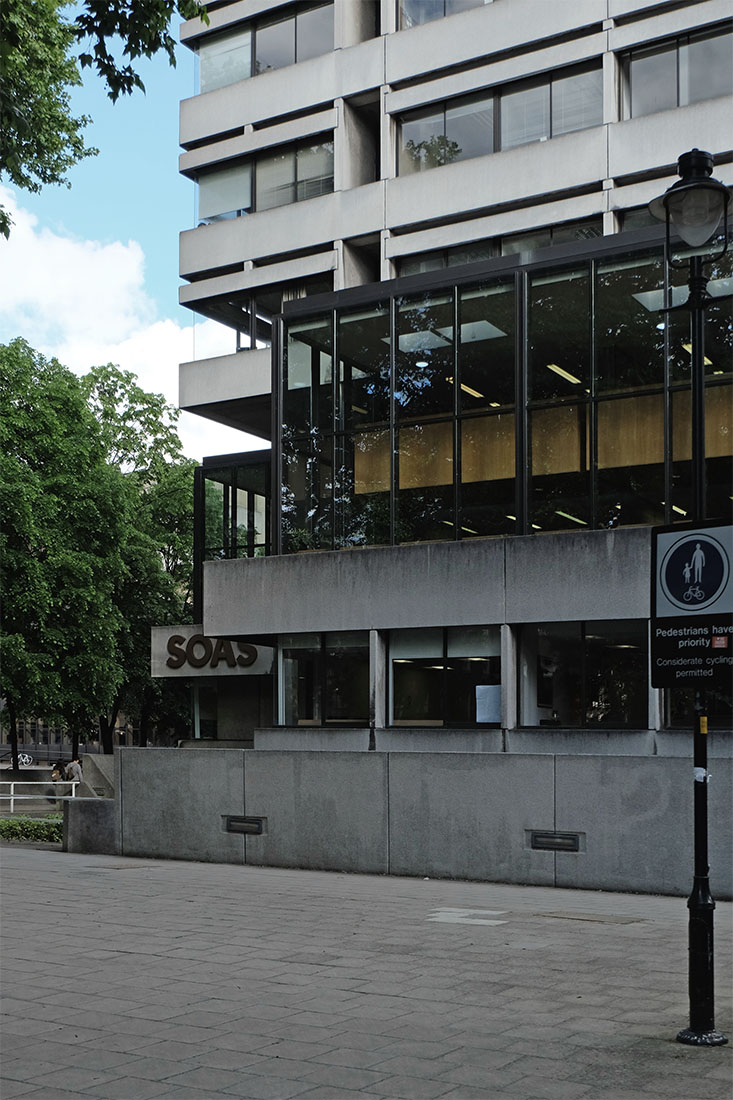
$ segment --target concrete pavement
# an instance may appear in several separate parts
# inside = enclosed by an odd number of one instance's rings
[[[290,1100],[438,1100],[581,1100],[730,1100],[732,1043],[718,1048],[690,1048],[674,1043],[674,1034],[688,1023],[686,973],[687,911],[683,899],[458,882],[407,879],[78,855],[6,845],[2,847],[2,1100],[69,1100],[83,1097],[110,1100]],[[719,903],[716,915],[716,1025],[733,1039],[730,904]]]

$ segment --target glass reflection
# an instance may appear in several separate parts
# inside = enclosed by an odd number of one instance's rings
[[[529,504],[531,530],[577,529],[587,527],[590,520],[588,408],[584,405],[570,405],[533,410],[529,415],[531,458]]]
[[[336,547],[386,545],[390,540],[390,446],[388,430],[359,432],[349,436],[337,436],[336,441],[336,469],[334,533]]]
[[[590,284],[587,268],[543,273],[532,276],[529,293],[529,395],[531,400],[576,399],[590,389]]]
[[[380,304],[373,308],[340,315],[338,326],[339,382],[337,415],[343,428],[348,430],[358,425],[387,423],[389,419],[390,357],[389,311],[387,306]]]
[[[621,524],[664,523],[664,397],[661,393],[600,402],[597,411],[597,522],[600,527],[614,527]]]
[[[653,255],[628,257],[597,265],[595,297],[596,383],[599,392],[612,392],[638,388],[653,384],[662,385],[664,378],[664,315],[659,312],[662,300],[664,275],[661,251]]]
[[[319,428],[326,429],[331,423],[332,358],[331,353],[331,315],[289,326],[283,390],[283,409],[284,431],[286,435],[303,434]]]
[[[395,540],[401,542],[445,540],[456,536],[453,501],[453,424],[449,422],[421,424],[401,429],[398,434],[398,485]]]
[[[284,444],[282,460],[282,517],[283,545],[286,553],[319,549],[330,549],[332,545],[332,520],[333,468],[331,454],[331,440],[316,439]]]
[[[418,298],[398,299],[396,368],[395,375],[395,399],[396,415],[401,419],[449,413],[453,411],[454,403],[453,324],[453,294],[422,296]]]
[[[515,402],[515,297],[513,281],[504,281],[460,291],[459,296],[459,408],[464,412],[513,407]]]
[[[515,444],[515,414],[499,414],[463,420],[461,430],[460,538],[513,533],[516,529]]]

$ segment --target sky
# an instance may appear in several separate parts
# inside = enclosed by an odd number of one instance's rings
[[[99,78],[86,69],[83,86],[72,93],[72,114],[92,116],[94,121],[84,131],[86,144],[99,148],[99,156],[87,158],[68,171],[69,187],[46,187],[37,195],[8,187],[6,179],[0,180],[0,202],[15,220],[8,242],[0,236],[0,345],[20,336],[46,357],[54,357],[78,375],[109,361],[135,373],[145,390],[162,393],[171,404],[178,404],[178,363],[234,352],[234,332],[178,306],[178,233],[195,225],[195,185],[178,174],[178,103],[195,92],[195,59],[189,50],[179,46],[175,70],[164,55],[136,65],[147,90],[111,103]],[[185,454],[194,459],[262,447],[260,439],[182,412],[178,425]]]

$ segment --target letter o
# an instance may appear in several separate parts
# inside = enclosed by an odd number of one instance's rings
[[[186,648],[186,655],[188,663],[195,668],[202,668],[210,661],[212,654],[212,643],[209,638],[201,634],[196,634],[191,637],[188,642]],[[197,645],[203,647],[203,656],[197,656],[196,652]]]

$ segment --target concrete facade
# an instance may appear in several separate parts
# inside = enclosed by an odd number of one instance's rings
[[[115,800],[80,800],[67,806],[65,833],[67,849],[131,856],[413,876],[684,895],[690,888],[692,872],[692,768],[690,758],[446,752],[367,752],[132,749],[119,749],[118,783]],[[717,757],[712,762],[709,796],[711,885],[716,898],[733,897],[733,837],[729,813],[733,792],[733,761]],[[574,835],[579,851],[551,851],[533,847],[533,832]],[[227,833],[226,818],[260,819],[262,835]]]

